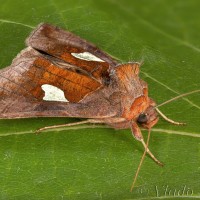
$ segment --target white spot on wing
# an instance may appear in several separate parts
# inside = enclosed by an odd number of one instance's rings
[[[84,52],[82,53],[71,53],[71,55],[79,59],[85,60],[88,61],[93,61],[104,62],[106,62],[101,59],[97,57],[89,52]]]
[[[48,101],[54,101],[69,102],[66,98],[65,99],[64,92],[62,90],[54,86],[47,84],[45,84],[41,86],[42,89],[45,93],[45,97],[44,95],[43,100]]]

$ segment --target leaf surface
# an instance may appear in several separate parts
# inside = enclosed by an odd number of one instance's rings
[[[160,108],[167,116],[177,121],[187,122],[187,126],[179,127],[171,125],[161,119],[152,132],[150,148],[155,155],[166,165],[162,168],[158,167],[148,156],[144,162],[135,189],[130,193],[130,187],[136,170],[143,152],[142,146],[132,138],[130,130],[115,130],[102,126],[81,126],[63,130],[54,130],[37,135],[33,134],[36,129],[44,126],[65,123],[75,121],[75,119],[44,118],[34,119],[0,120],[0,199],[135,199],[177,199],[183,197],[200,199],[200,94],[194,94],[164,106]],[[134,0],[104,0],[100,1],[84,0],[76,0],[26,1],[12,0],[4,1],[0,0],[0,67],[3,68],[9,65],[14,57],[25,47],[24,40],[36,25],[42,22],[47,22],[69,30],[82,37],[94,43],[102,49],[123,62],[132,61],[144,61],[141,71],[141,77],[148,82],[150,95],[159,104],[177,95],[200,88],[200,39],[199,35],[200,27],[200,14],[199,10],[200,1],[196,0],[185,1],[179,0],[160,1]],[[145,138],[147,131],[143,131]]]

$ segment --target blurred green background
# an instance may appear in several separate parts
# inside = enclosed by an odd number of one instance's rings
[[[200,199],[200,94],[195,94],[161,107],[161,109],[167,116],[177,121],[187,122],[187,126],[181,127],[172,126],[161,119],[158,124],[153,130],[150,145],[152,152],[166,165],[162,168],[158,167],[149,157],[145,159],[134,190],[130,194],[130,187],[136,170],[143,152],[142,145],[133,139],[129,130],[122,130],[118,131],[102,126],[81,126],[70,129],[49,131],[36,136],[33,132],[40,127],[74,121],[76,119],[58,119],[52,118],[5,120],[0,120],[0,199],[119,199],[178,199],[182,197]],[[9,65],[14,57],[25,47],[24,40],[38,23],[47,22],[68,30],[94,43],[102,49],[123,62],[134,61],[144,61],[141,71],[141,77],[148,82],[150,95],[155,100],[160,103],[177,95],[200,88],[200,11],[200,0],[118,0],[103,0],[99,1],[85,0],[52,0],[48,1],[0,0],[0,67],[3,68]],[[145,138],[147,132],[143,131]]]

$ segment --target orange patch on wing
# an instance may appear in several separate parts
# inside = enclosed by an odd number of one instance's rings
[[[73,102],[78,102],[82,99],[89,93],[98,89],[101,85],[99,82],[91,78],[91,77],[76,73],[67,69],[64,69],[53,64],[48,60],[44,58],[39,58],[37,59],[36,59],[29,71],[26,72],[26,76],[28,76],[33,82],[37,83],[37,87],[33,87],[30,92],[38,99],[42,100],[43,96],[44,98],[44,93],[41,87],[44,84],[48,84],[57,87],[62,90],[64,91],[65,96],[68,101]]]
[[[80,68],[80,69],[84,70],[95,77],[97,80],[101,80],[102,73],[103,74],[104,74],[108,73],[109,65],[107,62],[89,61],[83,60],[75,57],[70,53],[80,53],[77,49],[73,49],[61,46],[57,49],[49,50],[46,51],[51,55],[54,55],[67,63],[68,63]]]

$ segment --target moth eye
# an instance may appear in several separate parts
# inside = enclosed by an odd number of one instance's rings
[[[148,121],[147,114],[143,113],[141,113],[138,118],[137,121],[139,123],[146,123]]]

